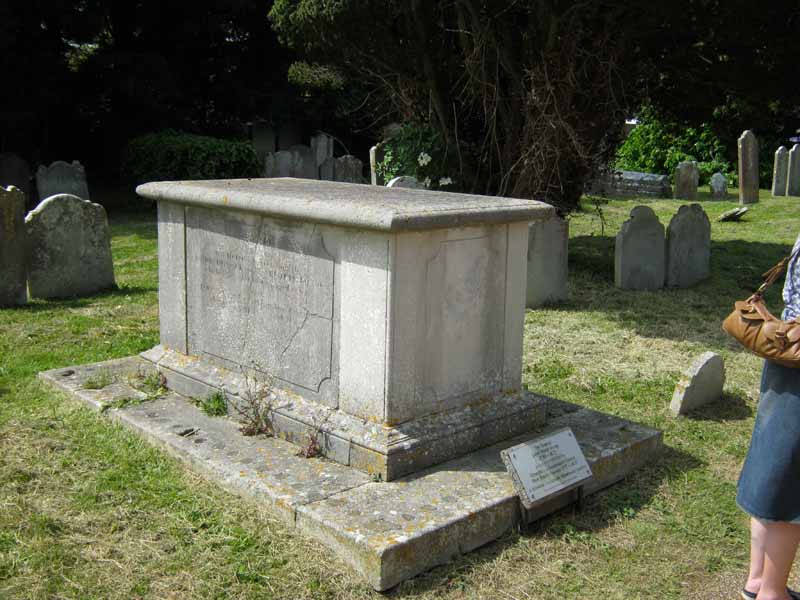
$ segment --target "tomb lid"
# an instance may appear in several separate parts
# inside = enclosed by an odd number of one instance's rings
[[[289,178],[157,182],[147,183],[137,187],[137,194],[148,199],[172,201],[182,204],[214,208],[228,208],[280,218],[332,224],[341,226],[386,231],[423,230],[484,224],[547,220],[554,213],[553,206],[539,201],[400,188]]]

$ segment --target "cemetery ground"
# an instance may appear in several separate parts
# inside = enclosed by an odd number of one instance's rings
[[[651,205],[665,226],[682,202],[677,200],[613,200],[596,209],[590,198],[570,220],[570,302],[526,313],[523,379],[531,390],[637,421],[664,431],[664,454],[628,479],[588,499],[582,512],[567,510],[534,524],[524,535],[511,531],[497,541],[403,584],[388,593],[390,597],[439,598],[733,598],[744,579],[748,553],[747,519],[734,504],[735,482],[746,451],[756,408],[761,361],[738,348],[719,328],[723,317],[760,282],[759,275],[786,254],[800,229],[797,198],[772,199],[764,190],[742,222],[717,223],[716,216],[736,205],[734,193],[729,201],[711,201],[706,190],[699,198],[712,223],[712,278],[690,289],[649,292],[624,292],[613,287],[614,236],[634,205]],[[32,302],[28,307],[0,310],[0,598],[356,598],[380,596],[321,545],[292,531],[257,505],[219,490],[143,439],[38,382],[38,371],[132,355],[158,343],[156,212],[111,211],[112,245],[118,290],[82,299]],[[696,357],[708,349],[723,355],[727,367],[726,398],[684,417],[671,419],[668,408],[675,382]],[[768,304],[777,312],[780,289],[769,293]]]

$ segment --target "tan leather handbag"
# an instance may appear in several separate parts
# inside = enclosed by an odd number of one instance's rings
[[[770,313],[763,300],[763,294],[782,274],[790,261],[800,250],[785,258],[764,274],[765,280],[755,293],[746,300],[735,302],[735,308],[722,323],[722,328],[749,350],[757,355],[787,367],[800,367],[800,322],[795,320],[785,321],[777,318]]]

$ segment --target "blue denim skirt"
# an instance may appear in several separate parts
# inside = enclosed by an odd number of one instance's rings
[[[737,504],[751,516],[768,521],[800,522],[800,369],[784,367],[765,360],[761,382],[761,394],[751,444],[738,483]]]

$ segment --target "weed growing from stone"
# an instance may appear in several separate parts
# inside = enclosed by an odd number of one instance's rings
[[[207,397],[199,400],[197,402],[198,407],[208,416],[227,416],[228,412],[226,396],[221,391],[217,391]]]
[[[241,400],[232,404],[233,408],[241,422],[239,428],[241,433],[246,436],[262,435],[273,436],[274,432],[272,421],[272,404],[276,398],[272,390],[273,381],[271,376],[267,375],[259,379],[259,371],[256,365],[249,369],[242,369],[242,374],[244,378],[244,389],[240,393]]]
[[[89,377],[83,384],[83,389],[98,390],[106,387],[116,382],[116,380],[113,374],[108,370],[102,370]]]
[[[323,449],[321,443],[321,433],[323,427],[330,417],[330,412],[325,415],[323,419],[318,422],[315,421],[311,430],[311,431],[306,434],[306,441],[301,447],[296,456],[307,458],[313,458],[321,456],[323,453]]]

